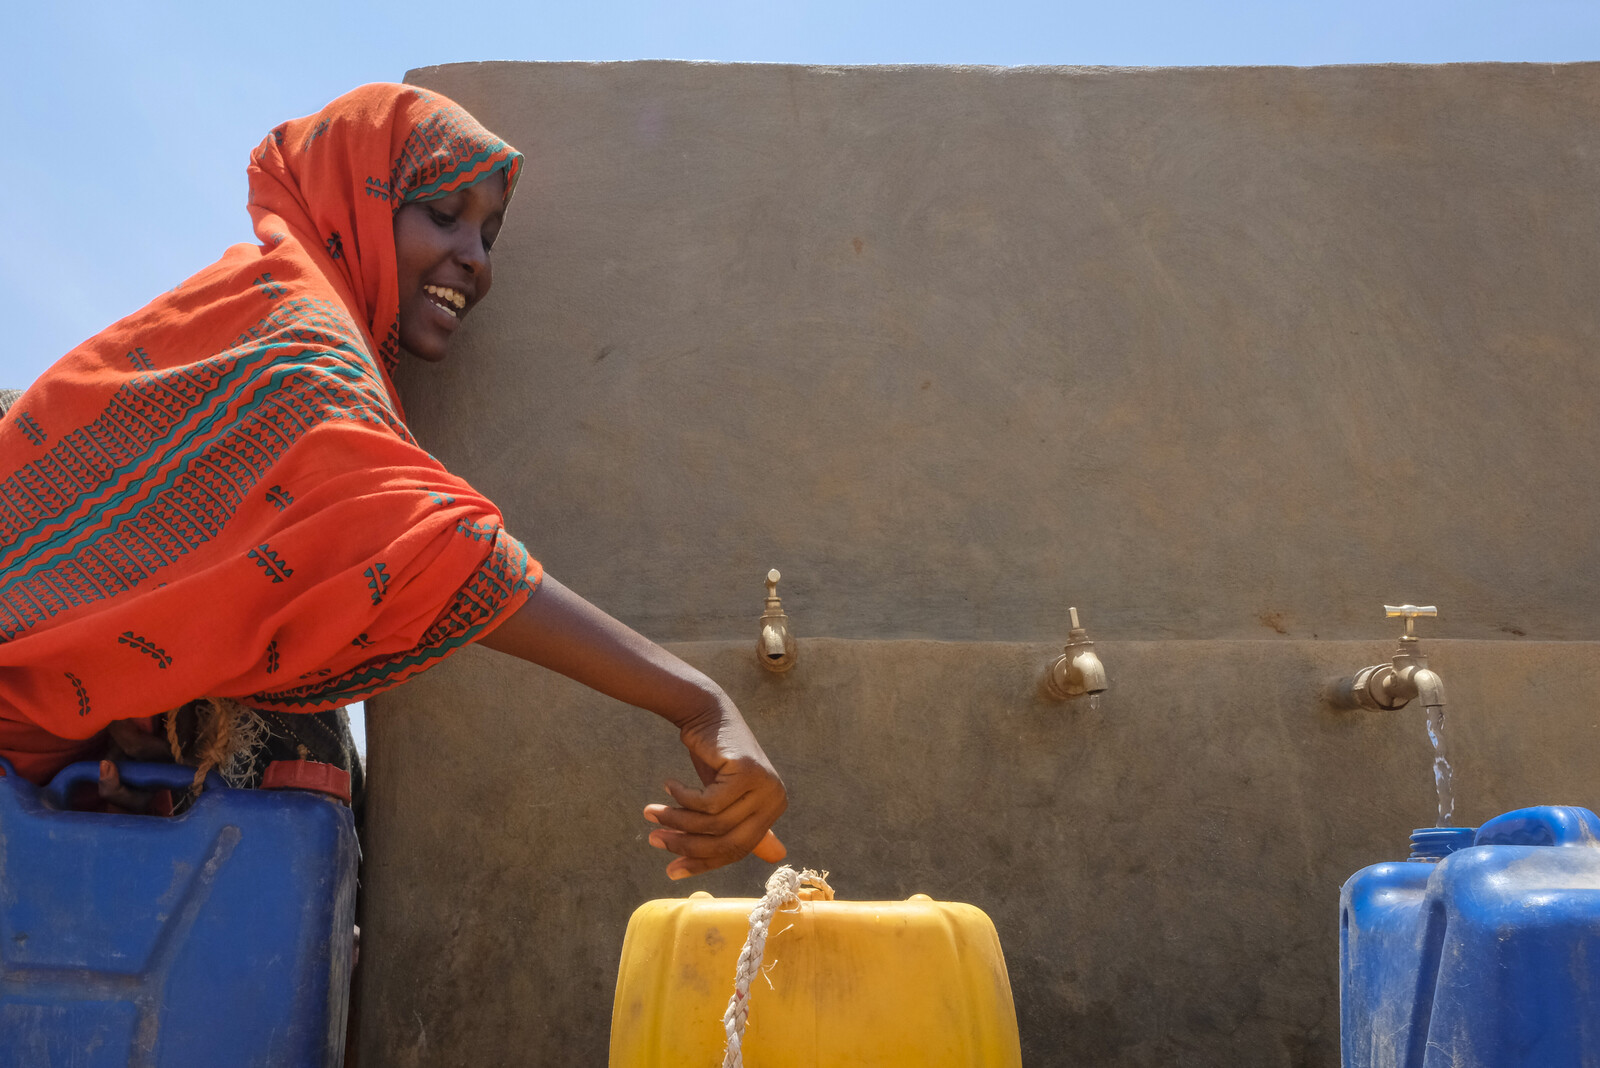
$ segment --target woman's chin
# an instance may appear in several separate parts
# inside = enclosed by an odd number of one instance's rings
[[[444,361],[449,353],[442,348],[435,349],[421,346],[410,348],[402,345],[402,349],[415,358],[430,363],[439,363]]]
[[[461,321],[430,302],[421,302],[417,307],[400,309],[399,346],[417,358],[430,363],[437,363],[446,359],[452,339]]]
[[[403,336],[400,340],[400,348],[414,358],[429,363],[440,363],[448,357],[448,337],[435,338],[427,337],[409,339]]]

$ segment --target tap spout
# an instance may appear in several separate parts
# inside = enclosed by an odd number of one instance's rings
[[[1441,677],[1429,667],[1427,657],[1421,652],[1419,640],[1411,634],[1401,638],[1391,662],[1394,675],[1390,688],[1393,695],[1399,702],[1397,708],[1417,698],[1426,707],[1442,706],[1445,702],[1444,687]]]
[[[776,623],[764,621],[761,626],[761,642],[762,650],[766,657],[773,659],[779,659],[785,656],[786,650],[787,627],[782,621]]]
[[[1052,665],[1051,676],[1052,688],[1065,698],[1104,692],[1107,688],[1107,681],[1104,667],[1097,655],[1090,649],[1081,648],[1075,652],[1064,652]]]
[[[1087,638],[1085,629],[1076,625],[1078,621],[1076,608],[1070,608],[1072,627],[1062,654],[1055,659],[1045,677],[1045,689],[1050,696],[1058,700],[1064,700],[1088,694],[1093,695],[1105,691],[1108,687],[1105,669],[1093,648],[1094,643]]]
[[[1443,681],[1437,673],[1426,667],[1420,667],[1411,673],[1410,678],[1418,700],[1426,707],[1431,708],[1446,705]]]

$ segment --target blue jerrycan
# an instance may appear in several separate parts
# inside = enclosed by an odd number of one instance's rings
[[[1600,1065],[1600,819],[1586,808],[1546,806],[1508,812],[1475,829],[1426,829],[1414,833],[1412,861],[1372,865],[1351,876],[1341,891],[1341,1047],[1343,1068],[1558,1068]]]
[[[342,1063],[349,986],[358,852],[350,809],[335,800],[304,791],[230,790],[213,774],[193,806],[175,818],[71,811],[67,802],[74,789],[98,781],[97,763],[72,764],[41,791],[0,760],[0,1068],[335,1068]],[[189,787],[194,771],[177,765],[123,764],[120,772],[127,785],[151,789]]]

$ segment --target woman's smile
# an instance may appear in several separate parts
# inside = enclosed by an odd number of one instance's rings
[[[468,299],[461,293],[453,288],[433,285],[424,285],[424,290],[438,307],[442,309],[453,318],[459,318],[464,312]]]

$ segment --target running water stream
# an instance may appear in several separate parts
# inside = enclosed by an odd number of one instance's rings
[[[1449,827],[1453,816],[1454,804],[1451,766],[1448,759],[1444,734],[1445,716],[1445,707],[1441,705],[1431,705],[1426,707],[1427,729],[1434,752],[1433,768],[1437,795],[1438,814],[1437,827]]]

